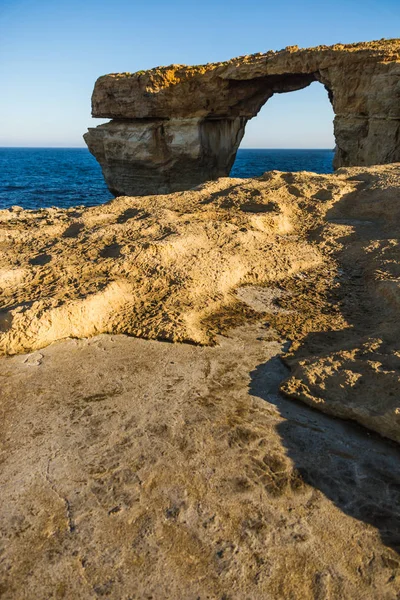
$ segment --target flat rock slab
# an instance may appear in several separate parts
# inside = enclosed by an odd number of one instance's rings
[[[398,448],[354,425],[346,424],[278,395],[278,386],[287,373],[278,356],[283,350],[268,327],[253,325],[239,328],[218,339],[216,347],[201,347],[103,335],[90,339],[59,342],[32,354],[0,358],[1,442],[1,598],[10,599],[181,598],[189,600],[259,598],[396,600],[400,584],[400,454]]]

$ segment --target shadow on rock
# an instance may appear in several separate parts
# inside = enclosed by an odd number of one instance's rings
[[[400,553],[400,449],[393,443],[355,424],[327,416],[297,401],[284,398],[278,391],[280,382],[288,375],[288,371],[279,358],[276,357],[258,366],[251,374],[250,394],[263,399],[277,407],[284,420],[277,428],[288,456],[306,483],[319,490],[346,514],[371,525],[379,530],[383,543]]]
[[[400,232],[400,206],[397,200],[400,177],[397,170],[390,175],[382,170],[376,173],[360,173],[350,179],[359,182],[357,189],[345,194],[327,210],[322,226],[309,231],[308,241],[331,250],[328,261],[336,276],[330,279],[328,271],[321,270],[317,283],[309,276],[291,286],[290,308],[306,317],[302,326],[300,344],[285,359],[291,370],[291,377],[283,384],[282,391],[290,397],[298,399],[339,417],[350,418],[394,441],[400,442],[399,390],[400,386],[400,330],[399,326],[400,256],[399,248]],[[284,334],[287,339],[295,339],[299,328],[295,313]]]

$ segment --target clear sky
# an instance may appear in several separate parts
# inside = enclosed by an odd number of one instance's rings
[[[396,37],[400,36],[400,0],[336,0],[332,2],[304,0],[254,0],[247,2],[243,0],[146,0],[0,0],[0,146],[84,146],[82,135],[88,127],[105,121],[90,118],[90,98],[94,82],[99,75],[111,72],[134,71],[172,63],[193,64],[224,60],[240,55],[281,49],[288,45],[309,46]],[[332,112],[325,90],[320,84],[315,83],[304,90],[274,96],[248,125],[241,147],[333,147]]]

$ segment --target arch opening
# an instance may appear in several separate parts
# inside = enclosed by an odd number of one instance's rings
[[[301,89],[296,87],[294,93],[287,93],[292,90],[275,91],[264,103],[256,116],[248,120],[236,157],[230,172],[230,177],[253,177],[262,175],[266,171],[272,170],[291,171],[300,171],[305,170],[320,173],[333,173],[333,165],[335,141],[333,127],[334,113],[332,105],[332,92],[315,78]]]

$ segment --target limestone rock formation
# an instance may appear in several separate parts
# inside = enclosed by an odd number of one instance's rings
[[[112,118],[111,122],[89,130],[84,136],[89,148],[101,165],[109,189],[116,195],[143,195],[184,190],[209,180],[228,175],[247,123],[274,94],[301,89],[316,81],[325,86],[335,114],[334,129],[336,142],[335,167],[382,164],[400,161],[400,40],[381,41],[346,45],[324,46],[308,49],[289,47],[281,51],[241,57],[225,62],[192,67],[173,65],[135,73],[111,74],[98,78],[92,97],[92,113],[94,117]]]
[[[400,441],[400,345],[399,313],[400,165],[341,169],[336,175],[297,174],[272,172],[250,180],[221,179],[193,190],[164,196],[120,197],[104,205],[90,208],[0,211],[0,352],[7,354],[35,351],[65,337],[82,338],[104,333],[121,333],[146,338],[207,345],[215,343],[216,335],[247,322],[265,323],[270,334],[293,343],[285,358],[292,372],[282,387],[284,393],[326,412],[354,420],[394,440]]]

